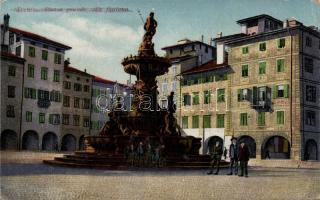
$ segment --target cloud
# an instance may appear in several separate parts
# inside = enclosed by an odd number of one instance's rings
[[[43,21],[39,23],[32,22],[28,25],[19,26],[23,29],[43,36],[53,40],[67,45],[72,47],[72,49],[66,52],[66,57],[70,57],[72,65],[82,69],[86,68],[90,73],[104,77],[108,79],[117,80],[124,83],[128,76],[123,70],[121,64],[121,60],[127,55],[136,53],[143,34],[143,30],[142,26],[134,29],[129,26],[107,21],[103,23],[99,23],[85,18],[63,15],[55,21]]]

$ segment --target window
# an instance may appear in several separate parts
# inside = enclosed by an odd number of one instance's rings
[[[84,92],[90,92],[90,86],[88,85],[84,85]]]
[[[89,127],[90,125],[89,117],[83,117],[83,127]]]
[[[176,87],[177,83],[176,85],[177,81],[174,80],[172,83],[172,91],[176,91]]]
[[[288,98],[289,96],[289,85],[276,85],[278,86],[274,86],[273,89],[273,98]]]
[[[48,51],[46,50],[42,50],[42,60],[47,60],[48,58]]]
[[[56,102],[61,102],[61,93],[58,91],[54,91],[54,90],[50,92],[50,100]]]
[[[54,70],[54,74],[53,81],[55,82],[59,82],[60,80],[60,71],[58,70]]]
[[[248,75],[248,65],[242,65],[242,72],[241,73],[242,77],[247,77]]]
[[[32,112],[28,111],[26,111],[26,122],[32,122]]]
[[[306,122],[304,122],[308,125],[312,126],[316,126],[316,113],[315,111],[307,110],[306,113]]]
[[[284,60],[285,59],[278,59],[277,62],[277,72],[284,72],[285,65]]]
[[[162,82],[162,92],[165,93],[168,91],[167,84],[168,86],[167,80],[164,80],[163,84]]]
[[[38,99],[45,100],[50,100],[49,97],[49,91],[42,90],[38,90]]]
[[[187,129],[188,127],[188,116],[182,116],[182,127],[183,129]]]
[[[262,51],[266,51],[266,43],[264,42],[262,43],[260,43],[259,46],[259,50]]]
[[[225,89],[218,89],[217,92],[217,101],[220,102],[225,102]]]
[[[204,91],[204,104],[209,104],[211,101],[211,93],[208,89],[207,91]]]
[[[277,40],[277,44],[278,48],[284,48],[285,46],[285,38],[282,38]]]
[[[264,126],[265,124],[265,112],[258,112],[257,122],[258,126]]]
[[[247,120],[248,118],[247,113],[240,113],[240,126],[247,126],[248,125]]]
[[[59,125],[60,123],[60,114],[50,114],[49,117],[49,123],[53,125]]]
[[[204,115],[203,118],[203,125],[204,127],[202,128],[211,128],[211,115]]]
[[[30,88],[25,88],[24,93],[25,98],[37,99],[36,98],[36,89]]]
[[[66,81],[63,82],[64,88],[65,89],[71,89],[71,83],[72,82]]]
[[[266,74],[266,62],[260,62],[259,65],[259,75]]]
[[[205,51],[205,53],[208,53],[208,46],[206,46]]]
[[[78,115],[73,115],[73,125],[75,126],[79,126],[80,124],[80,116]]]
[[[28,64],[28,70],[27,68],[28,72],[27,70],[27,76],[30,78],[34,78],[34,65],[30,64]]]
[[[7,105],[6,110],[6,116],[9,118],[14,118],[15,116],[14,106],[12,105]]]
[[[199,128],[199,117],[197,114],[196,116],[192,116],[192,128]]]
[[[47,80],[48,78],[48,68],[44,67],[42,67],[41,70],[41,80]]]
[[[284,111],[278,111],[276,112],[277,118],[277,124],[284,124]]]
[[[82,85],[78,83],[74,83],[74,91],[82,91]]]
[[[316,95],[317,97],[316,92],[316,87],[314,86],[307,85],[306,88],[306,100],[310,102],[316,102]]]
[[[305,71],[309,73],[313,73],[313,59],[309,58],[305,58]]]
[[[10,65],[8,69],[8,76],[13,76],[13,78],[16,74],[16,67],[11,65]]]
[[[63,96],[63,106],[66,107],[70,107],[70,96]]]
[[[199,92],[193,92],[193,96],[192,103],[194,105],[198,105],[199,103]]]
[[[183,94],[183,104],[184,106],[188,106],[191,105],[191,96],[188,94]]]
[[[61,64],[61,54],[59,54],[55,53],[54,56],[54,63],[57,64]]]
[[[62,117],[62,124],[67,125],[69,125],[69,121],[70,115],[68,114],[63,114]]]
[[[224,128],[224,114],[217,114],[217,128]]]
[[[39,113],[39,123],[45,123],[45,113]]]
[[[16,36],[16,42],[19,42],[20,41],[20,37]]]
[[[74,97],[74,108],[80,108],[80,98],[76,97]]]
[[[242,50],[242,54],[248,54],[249,52],[249,47],[243,47]]]
[[[31,46],[29,46],[29,57],[35,57],[35,48]]]
[[[306,38],[306,46],[308,47],[312,47],[312,37],[311,39],[308,35]]]
[[[238,89],[238,101],[250,100],[249,99],[248,91],[250,90],[246,89]]]
[[[15,98],[15,86],[8,86],[8,98]]]
[[[85,109],[89,109],[90,107],[90,99],[88,99],[84,98],[83,101],[82,108]]]
[[[17,46],[15,50],[15,52],[16,56],[20,57],[21,55],[21,46]]]

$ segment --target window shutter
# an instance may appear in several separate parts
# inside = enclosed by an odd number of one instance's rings
[[[284,86],[284,97],[287,98],[289,97],[289,85],[288,84]]]
[[[273,99],[277,98],[277,94],[278,90],[277,91],[277,86],[273,86],[272,91],[272,97]]]
[[[252,98],[252,103],[253,105],[257,105],[257,91],[258,93],[257,87],[253,87]]]
[[[242,100],[241,99],[241,90],[243,89],[238,89],[237,94],[238,92],[238,101]]]

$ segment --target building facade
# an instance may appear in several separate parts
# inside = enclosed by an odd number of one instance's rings
[[[122,108],[125,110],[130,111],[131,107],[130,102],[131,104],[132,97],[130,88],[126,85],[118,83],[117,82],[105,79],[96,76],[93,78],[93,82],[92,87],[93,87],[92,96],[92,101],[91,124],[91,128],[90,135],[98,135],[105,124],[109,119],[108,113],[112,110],[113,107],[117,104],[117,98],[122,98],[118,100],[122,102]]]
[[[18,138],[20,134],[21,130],[21,118],[22,96],[24,65],[25,60],[13,54],[9,53],[5,51],[1,51],[1,75],[0,79],[1,85],[1,111],[0,115],[1,123],[0,121],[1,139],[1,149],[11,150],[18,149]]]
[[[182,104],[180,114],[182,123],[183,133],[187,135],[191,135],[195,137],[202,138],[202,149],[200,150],[203,154],[207,154],[210,149],[215,143],[215,141],[220,141],[222,144],[225,137],[225,127],[227,116],[228,107],[227,96],[226,96],[229,90],[228,77],[230,73],[230,69],[227,63],[218,64],[213,60],[201,65],[193,68],[182,73],[181,89],[182,99]]]
[[[214,47],[203,42],[197,41],[191,41],[187,39],[184,39],[177,42],[177,44],[161,48],[166,51],[166,55],[171,61],[172,65],[167,73],[161,76],[157,77],[157,82],[159,94],[158,96],[158,100],[160,107],[167,107],[167,98],[171,92],[175,93],[174,99],[177,109],[177,115],[178,119],[180,119],[179,112],[181,108],[181,84],[180,86],[181,79],[180,74],[185,71],[205,63],[213,59],[215,55],[215,49]],[[177,120],[180,125],[182,120]]]
[[[4,43],[8,45],[8,52],[25,59],[23,83],[23,95],[21,111],[21,131],[19,132],[18,145],[20,149],[29,150],[59,150],[59,145],[61,125],[60,121],[62,102],[61,104],[62,88],[63,62],[65,51],[71,49],[71,47],[49,39],[39,35],[11,27],[4,28],[2,25],[2,30],[6,30],[5,32],[1,31],[4,35]]]
[[[250,146],[251,156],[260,159],[270,158],[279,159],[310,160],[319,160],[320,130],[320,100],[319,96],[320,84],[320,33],[315,27],[308,27],[293,19],[283,22],[267,15],[260,15],[237,21],[242,27],[242,33],[223,37],[216,38],[218,52],[227,49],[228,53],[228,62],[233,72],[230,77],[230,90],[228,103],[230,108],[229,121],[226,126],[226,135],[230,137],[233,135],[244,141]]]
[[[61,151],[72,151],[84,148],[84,136],[90,134],[90,128],[91,104],[92,82],[93,76],[87,73],[69,65],[69,61],[66,59],[64,68],[63,87],[63,104],[62,111],[61,142]]]

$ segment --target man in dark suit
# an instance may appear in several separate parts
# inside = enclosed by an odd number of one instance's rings
[[[250,154],[248,146],[243,142],[245,141],[242,141],[239,148],[238,155],[238,159],[240,162],[241,175],[240,173],[239,176],[241,176],[245,175],[245,177],[248,177],[248,163]]]
[[[235,175],[239,174],[238,173],[238,153],[237,138],[236,138],[232,136],[231,140],[231,144],[229,148],[230,167],[230,171],[228,175],[232,175],[234,171]]]
[[[219,141],[217,141],[211,153],[211,157],[212,159],[211,164],[211,168],[209,172],[206,174],[212,174],[213,172],[214,167],[216,166],[217,168],[215,173],[213,174],[217,175],[218,174],[220,165],[221,159],[223,152],[222,146]]]

